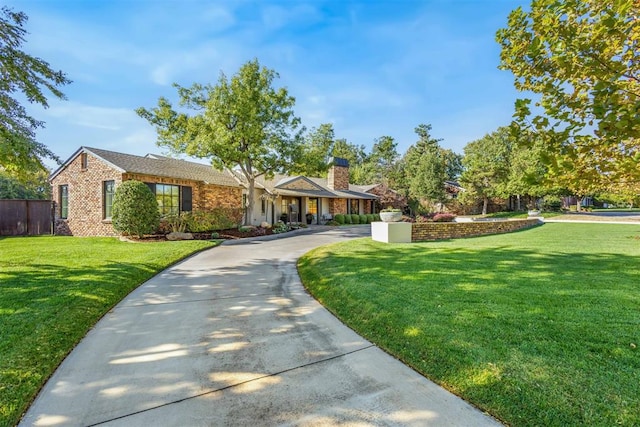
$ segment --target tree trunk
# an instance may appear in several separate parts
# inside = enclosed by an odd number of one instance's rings
[[[485,195],[485,197],[483,197],[483,204],[482,215],[486,215],[487,213],[488,203],[488,199]]]
[[[581,206],[583,198],[581,197],[576,197],[577,201],[576,211],[579,212],[581,212]]]
[[[254,205],[255,181],[255,177],[247,177],[248,188],[247,190],[248,194],[247,195],[247,201],[245,221],[245,225],[251,225],[251,221],[253,217]]]

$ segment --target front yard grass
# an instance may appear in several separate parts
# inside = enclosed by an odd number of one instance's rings
[[[640,225],[549,223],[543,226],[515,233],[447,241],[406,244],[384,244],[365,238],[317,248],[300,259],[298,266],[304,284],[317,299],[351,327],[422,374],[506,423],[513,426],[640,425]]]
[[[46,380],[68,353],[97,321],[112,307],[139,285],[173,263],[197,251],[214,246],[215,242],[197,241],[143,243],[125,243],[113,238],[46,237],[0,238],[0,426],[14,426]]]

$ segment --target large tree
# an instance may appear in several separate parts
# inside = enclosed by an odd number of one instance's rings
[[[410,197],[416,200],[428,200],[433,203],[441,203],[446,199],[445,187],[445,181],[455,179],[460,170],[460,156],[449,150],[443,148],[439,145],[440,139],[432,137],[431,132],[432,127],[428,124],[421,124],[414,129],[420,139],[407,150],[401,162],[403,170],[403,187]]]
[[[536,115],[531,114],[531,99],[521,99],[516,102],[516,124],[519,129],[527,127],[536,131],[544,145],[550,177],[563,180],[567,187],[577,193],[612,184],[621,180],[632,182],[640,179],[640,169],[636,166],[640,160],[640,33],[640,3],[636,0],[533,0],[529,11],[518,8],[509,14],[508,27],[498,30],[496,38],[502,47],[500,68],[514,73],[516,90],[537,94]]]
[[[397,144],[391,136],[384,136],[375,139],[370,153],[364,155],[362,161],[350,170],[351,174],[352,182],[356,184],[383,184],[387,186],[393,186],[397,180],[399,155],[397,151]]]
[[[167,98],[161,97],[157,107],[151,109],[139,108],[136,112],[155,126],[158,134],[158,144],[169,148],[175,152],[197,157],[210,159],[215,168],[239,169],[247,184],[247,223],[253,216],[255,185],[256,179],[263,175],[268,177],[277,172],[287,172],[299,151],[301,137],[299,129],[300,119],[295,116],[293,110],[295,98],[289,95],[286,88],[274,88],[273,83],[278,74],[272,70],[261,66],[257,59],[245,63],[230,80],[222,72],[216,86],[195,84],[188,88],[174,84],[178,91],[181,106],[190,110],[191,114],[175,111]]]
[[[314,177],[320,177],[325,175],[331,165],[330,158],[335,142],[335,132],[331,123],[325,123],[316,128],[312,128],[303,138],[303,142],[294,163],[290,169],[290,173]]]
[[[463,165],[464,169],[461,178],[461,183],[465,190],[465,197],[480,197],[483,202],[482,213],[486,215],[489,199],[495,197],[503,197],[508,195],[507,185],[510,172],[510,162],[513,145],[513,140],[509,128],[503,127],[494,132],[466,145],[464,149]]]
[[[59,87],[71,82],[62,71],[54,71],[47,62],[21,51],[27,33],[23,26],[29,18],[22,12],[17,12],[3,6],[0,13],[0,167],[13,176],[24,179],[44,169],[43,160],[47,158],[58,160],[57,156],[44,145],[36,140],[36,129],[43,126],[43,122],[39,121],[27,114],[25,107],[15,98],[20,93],[29,103],[35,103],[47,108],[48,102],[45,90],[60,99],[66,99]]]

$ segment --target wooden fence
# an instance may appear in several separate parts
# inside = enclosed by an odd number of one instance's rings
[[[37,235],[52,234],[53,212],[53,205],[51,200],[31,200],[9,199],[7,200],[0,200],[0,236]]]

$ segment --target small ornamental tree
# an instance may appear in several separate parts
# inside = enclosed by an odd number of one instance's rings
[[[140,239],[145,234],[150,234],[156,232],[159,226],[160,216],[157,202],[153,194],[147,185],[139,181],[132,180],[124,182],[116,188],[113,204],[112,215],[112,222],[114,229],[124,235],[137,235]]]

